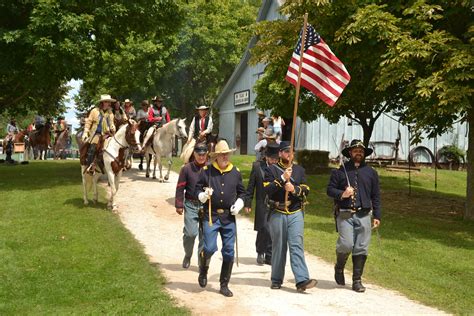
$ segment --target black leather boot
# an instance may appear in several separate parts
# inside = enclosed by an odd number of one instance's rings
[[[362,285],[361,280],[365,263],[367,259],[367,255],[358,255],[356,256],[352,256],[353,264],[353,280],[352,289],[357,292],[365,292],[366,288]]]
[[[96,144],[89,144],[89,148],[88,148],[86,164],[87,164],[87,172],[92,173],[94,172],[92,164],[93,164],[95,157],[96,148]]]
[[[210,261],[210,257],[208,257],[203,250],[200,254],[199,263],[199,273],[198,280],[199,284],[202,288],[206,287],[207,283],[207,277]]]
[[[220,279],[220,293],[227,297],[231,297],[234,295],[233,294],[228,287],[228,283],[229,283],[232,271],[233,265],[233,261],[228,262],[224,261],[223,261],[221,270]]]
[[[334,268],[335,270],[335,280],[338,285],[345,285],[344,268],[348,258],[349,254],[350,253],[337,253],[336,251],[337,261]]]

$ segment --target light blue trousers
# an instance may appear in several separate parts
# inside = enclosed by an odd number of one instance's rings
[[[336,253],[351,253],[355,256],[362,255],[367,255],[371,237],[371,216],[368,214],[363,215],[355,214],[348,218],[342,212],[337,218],[337,224],[339,235],[336,245]]]
[[[287,251],[289,248],[291,267],[297,284],[304,281],[309,280],[309,274],[304,255],[304,215],[303,211],[288,215],[272,211],[269,221],[270,230],[272,241],[272,263],[271,282],[282,284],[284,279]]]
[[[202,237],[199,231],[199,204],[192,201],[185,200],[184,205],[184,217],[183,240],[183,245],[185,253],[185,256],[191,258],[193,250],[196,237],[199,236],[198,241],[198,254],[203,250],[203,244]]]

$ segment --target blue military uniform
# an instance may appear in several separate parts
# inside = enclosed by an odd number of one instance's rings
[[[232,296],[232,292],[227,289],[232,270],[234,258],[234,247],[236,231],[235,216],[230,213],[230,210],[238,198],[244,200],[245,196],[245,189],[242,183],[242,177],[240,171],[230,163],[224,170],[219,167],[216,161],[210,165],[205,166],[201,172],[197,185],[197,194],[204,192],[205,188],[209,187],[213,189],[213,193],[211,196],[211,220],[209,217],[209,202],[203,204],[204,211],[203,230],[203,235],[204,244],[202,253],[200,255],[200,268],[199,283],[201,287],[205,287],[207,283],[207,273],[209,266],[211,257],[217,250],[217,236],[220,232],[222,240],[222,254],[223,260],[220,279],[221,289],[221,293],[227,296]],[[209,219],[212,223],[212,226],[208,225]]]
[[[368,253],[368,248],[370,243],[372,227],[371,226],[371,212],[374,218],[380,220],[381,216],[381,210],[379,180],[377,172],[363,161],[357,166],[352,159],[338,169],[332,171],[327,190],[327,195],[334,199],[336,225],[339,236],[336,245],[336,252],[335,279],[337,284],[345,286],[344,267],[349,256],[352,252],[353,270],[353,280],[352,289],[358,292],[366,291],[361,282],[361,278]],[[366,148],[360,140],[353,140],[350,146],[343,151],[344,156],[351,158],[349,150],[356,147],[363,148],[365,153],[365,157],[372,153],[372,149]],[[349,184],[354,190],[354,195],[350,197],[344,198],[342,196]]]
[[[298,291],[303,291],[315,285],[317,280],[310,279],[308,269],[305,261],[303,235],[304,237],[304,205],[306,197],[309,193],[309,188],[305,183],[305,170],[301,166],[295,165],[292,166],[292,175],[290,180],[295,189],[293,193],[288,193],[288,201],[285,205],[285,181],[282,177],[285,170],[289,167],[281,161],[277,164],[269,166],[265,175],[265,190],[269,198],[269,204],[271,211],[269,219],[269,223],[272,242],[272,271],[271,273],[272,289],[279,289],[283,283],[285,270],[287,250],[289,247],[291,268],[294,274],[297,288]],[[287,142],[280,143],[280,151],[289,148]]]

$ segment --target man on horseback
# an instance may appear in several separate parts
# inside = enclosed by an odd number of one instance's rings
[[[115,133],[114,114],[110,111],[111,107],[111,103],[117,101],[109,95],[101,95],[99,102],[99,106],[92,109],[86,121],[82,137],[82,141],[89,144],[86,163],[88,167],[87,166],[86,172],[93,173],[95,168],[94,164],[97,148],[99,143],[103,143],[103,137],[112,135]]]
[[[188,139],[187,143],[189,144],[193,138],[196,140],[196,143],[200,142],[204,142],[208,143],[208,138],[212,131],[213,127],[212,116],[208,115],[208,111],[209,107],[203,105],[195,108],[199,112],[194,117],[190,125]]]
[[[55,135],[54,146],[56,145],[60,135],[61,135],[61,133],[65,131],[67,127],[67,124],[65,120],[64,116],[60,116],[57,118],[57,122],[54,126],[54,133]]]
[[[170,119],[169,115],[167,115],[167,111],[166,107],[163,106],[163,101],[162,97],[158,96],[156,96],[152,99],[153,103],[153,106],[149,108],[148,113],[148,121],[152,123],[158,128],[167,123],[171,120]]]

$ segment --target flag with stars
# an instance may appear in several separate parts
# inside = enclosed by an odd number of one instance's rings
[[[302,63],[301,85],[309,90],[323,101],[330,106],[334,106],[339,97],[350,80],[350,76],[342,62],[336,57],[329,47],[311,25],[308,24]],[[297,46],[293,53],[286,76],[286,80],[295,86],[297,85],[302,36],[302,30],[301,30]]]

